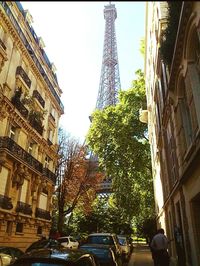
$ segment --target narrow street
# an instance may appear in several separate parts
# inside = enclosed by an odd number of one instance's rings
[[[153,262],[151,255],[150,249],[149,249],[148,245],[139,243],[136,243],[134,247],[133,253],[132,253],[129,261],[127,265],[128,266],[152,266],[154,265]]]

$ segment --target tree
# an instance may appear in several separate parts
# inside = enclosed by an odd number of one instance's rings
[[[94,232],[113,232],[117,234],[123,233],[124,234],[130,234],[132,233],[132,229],[129,223],[125,222],[122,216],[120,209],[113,205],[110,199],[109,200],[102,198],[97,197],[94,201],[92,205],[92,210],[89,214],[84,214],[80,212],[75,214],[77,215],[73,218],[73,224],[77,225],[76,229],[76,233],[84,233],[88,234]]]
[[[97,184],[102,181],[102,175],[98,171],[98,170],[95,164],[87,158],[87,147],[81,144],[75,139],[66,134],[63,129],[59,129],[59,145],[58,150],[59,158],[56,170],[57,180],[57,185],[55,197],[55,203],[57,207],[58,212],[57,223],[57,227],[58,231],[62,234],[64,229],[65,217],[69,214],[68,220],[68,224],[70,220],[70,215],[72,214],[74,209],[78,206],[86,212],[90,210],[91,203],[95,197],[95,189]]]
[[[141,38],[140,43],[140,52],[144,58],[145,55],[145,39],[143,38]]]
[[[144,213],[147,209],[147,214],[151,216],[154,211],[153,186],[151,172],[151,166],[150,149],[147,135],[147,125],[139,121],[139,109],[141,108],[146,109],[146,101],[144,81],[144,76],[141,70],[136,71],[137,79],[133,81],[131,89],[119,92],[119,103],[115,106],[111,106],[107,107],[103,110],[96,110],[92,115],[92,123],[88,133],[86,141],[90,148],[98,157],[100,165],[105,170],[107,175],[112,177],[114,195],[115,195],[116,206],[121,210],[123,218],[131,221],[133,217],[138,217],[139,214]]]

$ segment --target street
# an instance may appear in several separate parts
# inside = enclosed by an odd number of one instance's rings
[[[134,249],[132,253],[128,263],[127,262],[127,266],[153,266],[153,261],[151,255],[150,249],[149,249],[148,245],[139,243],[137,244],[135,244]]]

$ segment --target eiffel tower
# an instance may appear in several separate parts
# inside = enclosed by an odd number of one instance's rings
[[[97,99],[96,104],[96,109],[102,110],[106,107],[112,105],[116,105],[118,98],[117,98],[119,90],[121,89],[120,77],[119,72],[119,67],[117,50],[117,46],[115,26],[115,20],[117,17],[117,12],[114,4],[108,3],[110,4],[104,7],[105,31],[104,36],[103,57],[101,71],[100,81]],[[97,190],[97,193],[102,196],[106,196],[111,192],[112,188],[112,180],[108,177],[102,183]],[[96,158],[97,162],[98,160],[97,156]]]

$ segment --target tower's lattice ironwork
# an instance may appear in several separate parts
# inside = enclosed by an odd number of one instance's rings
[[[118,59],[117,49],[117,45],[115,27],[115,20],[117,17],[117,12],[114,4],[108,3],[110,4],[104,7],[105,29],[104,39],[103,54],[101,73],[99,88],[97,100],[96,104],[96,108],[101,110],[108,106],[117,104],[118,99],[118,93],[121,88]],[[108,197],[112,190],[112,178],[108,177],[98,186],[97,193],[102,197]],[[91,159],[98,161],[98,157],[93,154]]]
[[[118,60],[117,49],[117,45],[115,27],[115,20],[117,17],[117,12],[114,4],[109,3],[109,5],[105,6],[104,10],[105,26],[104,42],[103,51],[103,57],[102,64],[100,81],[98,95],[96,105],[96,109],[103,109],[107,106],[111,105],[115,105],[117,102],[118,91],[121,89]]]

